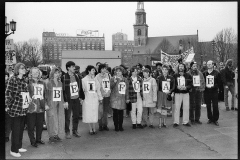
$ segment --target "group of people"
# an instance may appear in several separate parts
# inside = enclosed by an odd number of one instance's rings
[[[131,112],[132,129],[138,128],[142,129],[146,127],[155,128],[153,124],[154,116],[159,119],[158,128],[167,127],[166,122],[167,112],[168,108],[172,108],[173,114],[173,127],[179,126],[180,122],[180,108],[182,107],[183,116],[182,125],[189,127],[194,124],[203,124],[200,120],[201,114],[201,100],[203,94],[207,109],[208,123],[212,123],[218,125],[219,114],[218,105],[218,89],[223,82],[225,88],[231,89],[235,85],[229,77],[233,77],[232,70],[232,60],[227,61],[224,73],[225,77],[213,68],[213,61],[209,60],[207,63],[207,70],[202,72],[199,70],[196,62],[191,62],[189,71],[181,60],[175,69],[168,65],[160,63],[156,64],[157,69],[153,71],[151,66],[147,65],[143,66],[141,64],[128,68],[123,65],[117,66],[112,69],[106,64],[98,62],[95,67],[89,64],[81,75],[79,71],[80,67],[76,66],[74,62],[70,61],[66,63],[66,68],[67,72],[65,73],[58,67],[53,67],[48,77],[38,67],[31,67],[26,77],[26,66],[22,63],[17,63],[14,68],[14,73],[10,78],[8,72],[5,73],[5,79],[6,83],[5,92],[5,111],[10,123],[11,137],[11,147],[10,154],[15,157],[21,157],[20,152],[28,151],[22,147],[24,124],[26,118],[28,134],[32,146],[37,147],[45,142],[41,140],[44,120],[44,114],[46,110],[46,121],[49,138],[49,143],[61,142],[62,140],[60,135],[65,133],[66,139],[71,139],[70,128],[70,119],[72,114],[72,135],[76,137],[81,137],[77,130],[81,113],[83,123],[87,123],[89,127],[89,135],[97,135],[96,126],[98,122],[99,131],[109,131],[108,124],[108,119],[109,109],[112,109],[114,128],[115,132],[124,131],[123,125],[124,109]],[[33,134],[36,129],[36,136]]]

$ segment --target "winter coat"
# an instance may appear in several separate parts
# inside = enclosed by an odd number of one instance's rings
[[[180,75],[179,73],[175,73],[174,75],[175,83],[175,88],[174,92],[177,93],[189,93],[190,90],[193,86],[192,77],[189,73],[184,73],[183,76],[185,79],[185,84],[186,90],[180,90],[177,88],[178,84],[178,81],[177,81],[180,76]]]
[[[147,78],[148,79],[144,78],[143,80],[143,85],[142,83],[143,89],[143,107],[156,107],[157,97],[157,92],[158,88],[157,83],[155,79],[151,77]],[[150,87],[148,89],[149,89],[149,93],[144,93],[147,89],[147,87],[145,83],[144,85],[144,82],[146,82],[150,83]]]
[[[129,96],[128,85],[129,84],[127,78],[124,77],[123,76],[121,81],[118,77],[117,80],[117,82],[114,82],[115,77],[112,77],[110,81],[111,94],[110,95],[110,103],[111,107],[115,109],[122,110],[126,109],[126,100],[127,100]],[[120,94],[119,91],[120,93],[119,87],[120,85],[119,84],[120,82],[124,82],[125,84],[126,89],[125,90],[125,94]]]

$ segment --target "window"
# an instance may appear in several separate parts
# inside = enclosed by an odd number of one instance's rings
[[[141,34],[141,29],[138,29],[137,34],[139,37]]]

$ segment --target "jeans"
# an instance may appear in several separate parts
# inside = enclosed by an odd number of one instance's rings
[[[132,124],[137,124],[135,123],[140,124],[141,124],[142,116],[143,108],[142,103],[142,99],[140,95],[141,94],[137,94],[137,101],[136,103],[132,103],[132,107],[131,114]],[[136,108],[137,110],[137,116],[136,113]]]
[[[24,127],[24,121],[26,116],[20,116],[16,117],[11,117],[11,127],[12,131],[11,138],[11,151],[17,153],[19,153],[19,149],[22,148],[22,143]]]
[[[207,110],[207,115],[208,119],[212,121],[213,122],[214,122],[218,121],[219,117],[218,101],[218,92],[216,91],[204,91],[204,96],[206,104]],[[213,109],[213,113],[212,111]]]
[[[40,113],[27,113],[27,122],[28,134],[31,144],[36,142],[37,141],[41,141],[41,137],[43,128],[44,114],[44,112]],[[36,125],[36,140],[34,134],[34,129]]]
[[[113,107],[113,118],[115,129],[117,128],[118,129],[122,128],[123,120],[123,111],[125,110],[121,110],[115,109]]]
[[[11,118],[7,112],[5,112],[5,137],[8,137],[8,139],[11,131]]]
[[[232,96],[232,104],[231,105],[234,109],[234,94],[235,96],[234,89],[234,85],[227,84],[228,88],[224,87],[224,96],[225,106],[228,107],[228,91],[230,91]]]
[[[143,124],[147,124],[148,120],[148,112],[149,114],[149,119],[150,125],[153,125],[154,115],[154,111],[156,107],[143,107],[143,116],[142,114],[143,119],[142,117]]]
[[[201,113],[201,102],[202,92],[194,90],[193,89],[191,93],[190,91],[190,114],[189,118],[191,121],[195,121],[193,120],[198,121],[200,119]]]
[[[78,128],[80,108],[80,102],[79,98],[75,99],[72,99],[70,100],[70,104],[68,105],[68,109],[65,109],[65,133],[70,133],[70,118],[72,111],[73,113],[72,122],[73,128],[72,126],[72,131],[77,131]]]
[[[181,103],[183,103],[183,120],[182,124],[187,124],[189,121],[189,93],[175,93],[175,104],[174,119],[174,124],[179,124],[179,119]]]
[[[108,111],[110,103],[110,97],[103,97],[103,101],[102,104],[98,104],[101,105],[99,106],[99,110],[101,113],[99,116],[99,121],[98,119],[99,127],[103,127],[108,125]],[[100,111],[100,110],[101,106],[102,108],[101,110],[103,111]]]

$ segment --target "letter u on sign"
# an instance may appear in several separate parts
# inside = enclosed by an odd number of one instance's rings
[[[53,101],[61,101],[61,92],[62,88],[60,87],[53,87]]]
[[[135,92],[140,92],[140,85],[139,81],[135,81],[137,82],[133,82],[132,84]]]

